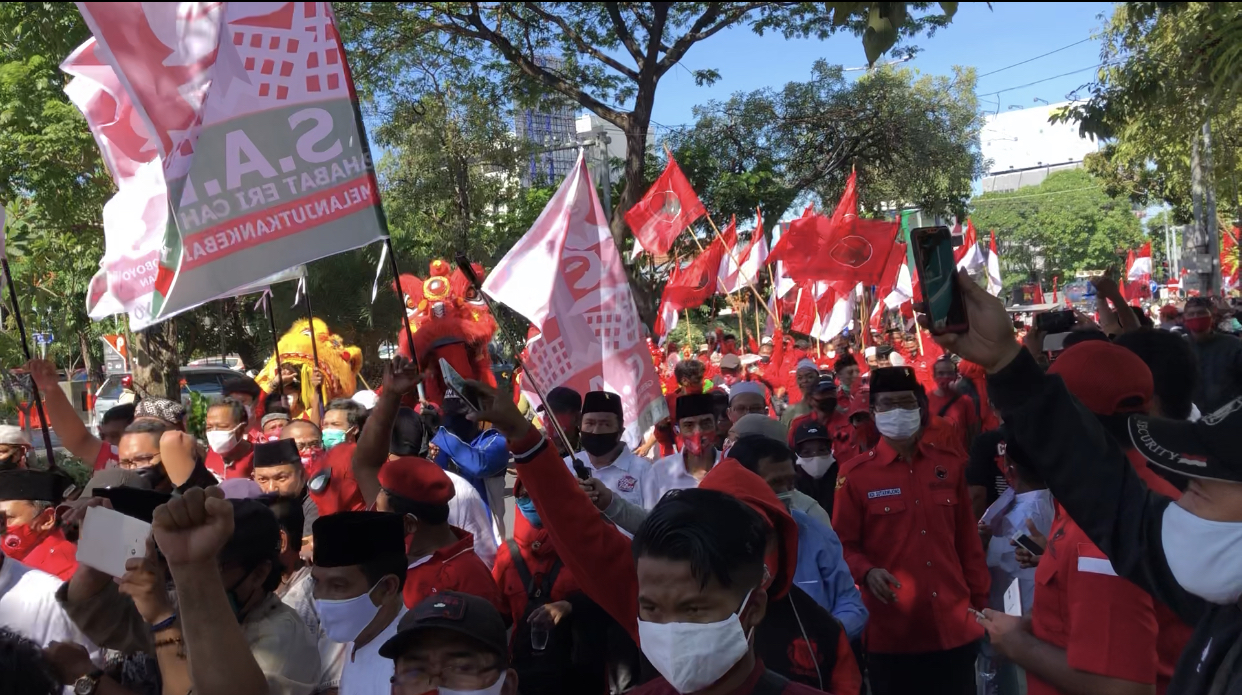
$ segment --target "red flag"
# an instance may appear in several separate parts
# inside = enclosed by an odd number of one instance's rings
[[[670,153],[668,166],[640,201],[624,215],[625,220],[639,243],[646,252],[655,256],[667,255],[676,237],[705,213],[705,208],[678,165]]]
[[[1052,293],[1053,297],[1052,302],[1055,303],[1059,303],[1058,290],[1059,276],[1054,276],[1053,283]]]
[[[857,219],[857,190],[856,171],[851,171],[843,194],[837,205],[831,218],[831,222],[834,226]]]
[[[796,220],[790,224],[790,236],[807,239],[806,245],[799,244],[797,252],[785,261],[786,273],[795,280],[824,280],[854,284],[874,285],[881,281],[892,248],[896,240],[899,224],[882,220],[851,219],[835,227],[825,217],[815,216],[809,219]]]
[[[785,260],[784,255],[789,253],[801,253],[808,249],[813,249],[818,246],[814,229],[804,226],[795,231],[795,227],[792,223],[771,250],[768,257],[768,263],[774,263]],[[843,194],[831,218],[827,221],[829,229],[844,222],[851,221],[857,218],[857,205],[856,172],[851,171]],[[794,222],[816,219],[825,219],[820,215],[814,215],[813,205],[808,205],[800,219]]]
[[[816,304],[814,294],[814,282],[800,283],[796,291],[791,293],[796,297],[796,302],[791,323],[791,331],[804,334],[809,334],[814,324],[816,312]]]
[[[698,307],[719,289],[719,269],[729,244],[736,245],[736,230],[732,226],[726,230],[725,236],[716,238],[666,285],[664,297],[670,306],[681,309]]]
[[[875,294],[879,304],[890,294],[897,283],[901,267],[907,258],[905,242],[897,242],[892,247]]]
[[[1135,252],[1132,250],[1128,252],[1125,268],[1125,277],[1120,279],[1118,283],[1119,289],[1124,299],[1129,300],[1134,293],[1134,288],[1128,280],[1136,261]]]
[[[1035,304],[1045,304],[1045,299],[1044,295],[1042,291],[1042,285],[1038,282],[1035,287],[1035,291],[1033,299]]]

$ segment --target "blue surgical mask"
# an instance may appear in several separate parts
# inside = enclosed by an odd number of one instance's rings
[[[515,500],[515,505],[531,525],[537,528],[542,528],[542,523],[534,504],[533,500],[528,497],[523,497]]]
[[[325,450],[331,449],[345,441],[347,432],[344,430],[332,428],[322,430],[322,439]]]

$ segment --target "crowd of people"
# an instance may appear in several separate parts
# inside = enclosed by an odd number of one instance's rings
[[[183,404],[153,397],[111,409],[92,433],[59,387],[55,365],[36,359],[27,365],[64,447],[95,470],[81,491],[57,472],[37,468],[26,432],[0,426],[0,694],[153,695],[312,695],[777,694],[1239,694],[1242,685],[1242,342],[1230,334],[1232,311],[1203,297],[1164,307],[1153,322],[1101,280],[1099,306],[1053,342],[962,275],[970,330],[936,337],[913,326],[845,335],[821,346],[782,333],[740,337],[717,331],[697,346],[651,345],[670,415],[628,446],[624,400],[616,393],[553,388],[538,408],[477,381],[433,404],[419,401],[420,366],[399,356],[386,364],[380,389],[307,404],[292,372],[272,394],[240,374],[206,410],[204,442],[187,433]],[[142,525],[143,533],[114,574],[100,566],[98,520],[113,512]]]

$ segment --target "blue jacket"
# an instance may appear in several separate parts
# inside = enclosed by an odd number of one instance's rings
[[[484,480],[505,473],[510,457],[504,437],[496,429],[489,429],[482,432],[470,443],[465,442],[442,426],[431,441],[441,449],[435,461],[442,468],[447,469],[450,462],[456,465],[458,473],[475,487],[485,504],[490,504]]]
[[[791,513],[798,527],[798,554],[794,583],[834,616],[842,625],[851,641],[859,638],[864,630],[869,615],[844,559],[842,545],[835,531],[830,527],[802,512],[795,510]]]

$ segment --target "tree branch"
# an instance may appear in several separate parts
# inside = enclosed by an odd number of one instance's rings
[[[556,25],[578,48],[582,52],[591,56],[633,80],[637,80],[639,74],[632,69],[587,43],[564,19],[546,11],[540,7],[538,3],[525,1],[524,6],[541,18]]]
[[[618,3],[614,2],[606,2],[604,5],[612,23],[615,33],[634,59],[640,71],[644,66],[645,57],[622,15]]]
[[[723,3],[713,3],[694,23],[688,32],[676,40],[659,62],[658,73],[662,75],[680,60],[692,45],[715,34],[725,28],[735,23],[751,11],[772,4],[765,2],[753,2],[731,8],[728,12],[721,13]],[[723,17],[717,22],[718,17]]]

